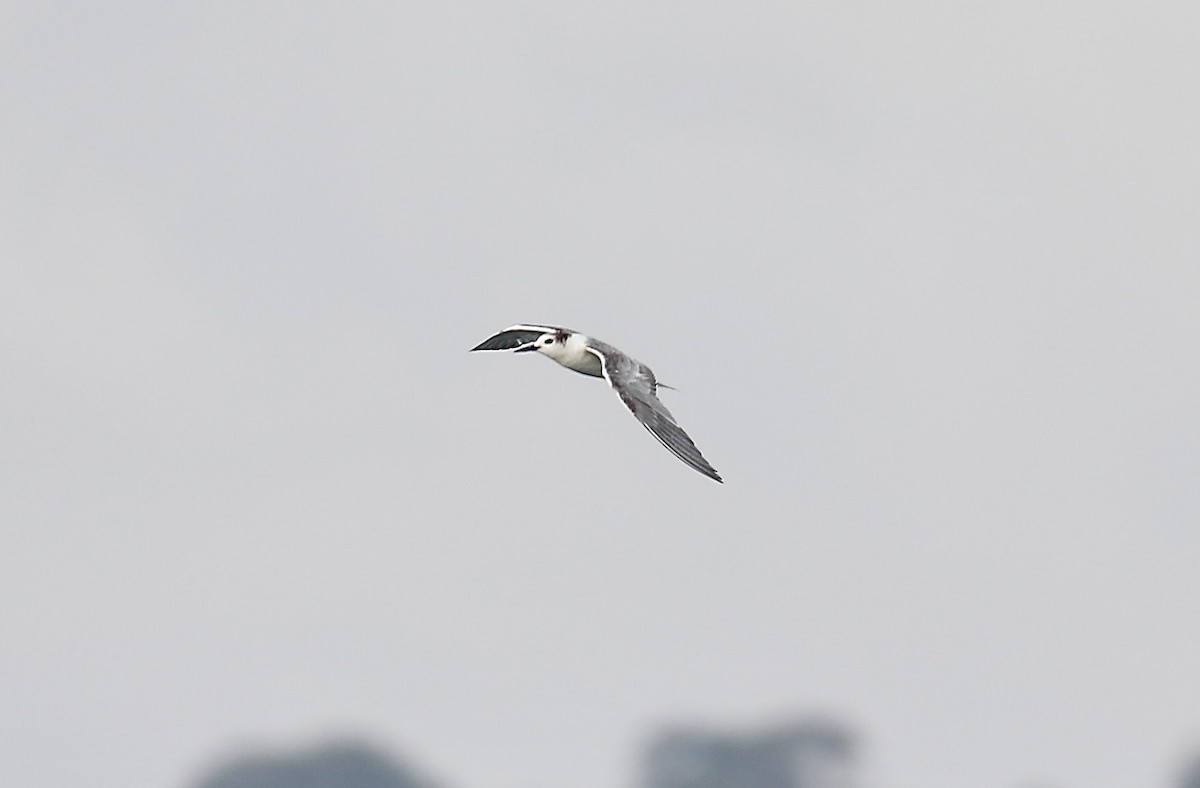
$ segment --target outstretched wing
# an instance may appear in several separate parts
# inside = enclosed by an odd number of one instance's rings
[[[543,334],[563,330],[556,327],[531,325],[514,325],[490,337],[472,349],[472,351],[479,351],[514,350],[532,343]]]
[[[673,454],[689,466],[717,482],[724,482],[718,472],[709,464],[684,430],[678,425],[670,412],[656,395],[658,384],[652,371],[645,365],[619,352],[609,353],[589,347],[589,351],[600,358],[604,377],[642,425]]]

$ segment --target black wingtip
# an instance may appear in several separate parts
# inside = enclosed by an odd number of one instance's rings
[[[515,350],[536,340],[543,333],[530,329],[513,329],[503,331],[488,338],[472,349],[472,351],[494,351]]]

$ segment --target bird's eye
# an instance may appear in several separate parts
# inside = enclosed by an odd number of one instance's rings
[[[550,344],[554,341],[553,340],[552,338],[548,338],[544,340],[544,344]]]

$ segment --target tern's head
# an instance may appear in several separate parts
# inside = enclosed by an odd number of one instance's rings
[[[535,341],[528,345],[518,348],[516,352],[536,351],[556,360],[562,358],[566,352],[567,342],[571,335],[568,331],[560,330],[541,334]]]

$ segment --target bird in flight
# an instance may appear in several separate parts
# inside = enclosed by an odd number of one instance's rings
[[[585,375],[604,378],[643,426],[670,451],[687,465],[717,482],[723,482],[721,476],[708,462],[657,396],[657,389],[661,386],[650,368],[608,344],[567,328],[535,325],[514,325],[499,332],[480,343],[472,351],[488,351],[539,352],[567,368]]]

